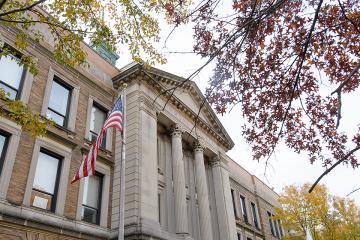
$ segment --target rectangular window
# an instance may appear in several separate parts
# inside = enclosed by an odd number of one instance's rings
[[[100,212],[101,204],[102,188],[103,176],[97,173],[95,175],[88,177],[84,179],[84,191],[82,207],[82,220],[91,223],[96,224],[100,224]]]
[[[249,223],[248,218],[246,203],[245,197],[241,195],[240,195],[242,210],[243,218],[245,222],[245,223]]]
[[[47,113],[47,118],[51,119],[57,124],[61,126],[66,127],[68,118],[68,114],[70,98],[71,94],[71,88],[62,83],[56,79],[53,80],[50,96]]]
[[[235,200],[235,194],[233,189],[231,189],[232,205],[233,203],[234,216],[237,218],[238,217],[237,214]]]
[[[39,154],[34,179],[31,198],[31,204],[32,206],[52,211],[55,212],[57,190],[58,190],[59,179],[61,162],[61,157],[42,148]]]
[[[10,55],[6,56],[2,56],[0,59],[0,88],[3,88],[8,95],[8,98],[13,100],[15,99],[19,99],[20,95],[20,91],[22,80],[25,74],[25,70],[24,66],[20,66],[19,64],[20,60],[18,56]]]
[[[107,116],[107,111],[106,111],[102,108],[96,104],[94,103],[92,107],[91,114],[90,126],[90,130],[89,137],[91,141],[95,140],[97,137],[99,133],[102,128]],[[106,144],[106,134],[105,134],[103,139],[101,147],[105,148]]]
[[[255,203],[251,202],[252,213],[253,217],[253,221],[256,228],[259,229],[258,219],[257,216],[257,212]]]
[[[275,235],[276,237],[280,237],[279,231],[279,227],[278,222],[279,221],[273,220],[275,231]],[[271,216],[274,217],[274,215]]]
[[[269,212],[267,212],[268,216],[268,219],[271,232],[273,236],[277,236],[275,234],[274,227],[272,219],[272,214]]]
[[[241,240],[241,234],[239,233],[237,233],[237,240]]]
[[[0,132],[0,174],[1,174],[4,163],[7,147],[9,136],[8,134]]]
[[[283,230],[282,229],[280,220],[276,220],[278,221],[279,232],[280,236],[278,237],[282,238],[283,236]]]

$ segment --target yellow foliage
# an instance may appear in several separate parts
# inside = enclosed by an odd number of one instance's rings
[[[135,61],[142,62],[148,65],[153,65],[157,63],[165,64],[166,59],[153,45],[160,40],[160,30],[157,16],[161,13],[165,15],[169,13],[164,5],[175,6],[176,10],[179,15],[184,15],[191,1],[181,1],[181,5],[177,0],[168,0],[164,1],[152,0],[141,0],[137,1],[119,0],[110,0],[106,1],[98,0],[80,0],[64,1],[60,0],[46,1],[38,5],[28,8],[34,1],[13,0],[4,2],[0,10],[0,24],[19,29],[15,41],[15,47],[20,51],[25,50],[28,46],[29,38],[41,43],[50,32],[54,40],[54,46],[53,53],[56,60],[63,64],[72,66],[85,64],[86,58],[85,54],[79,45],[83,39],[88,39],[92,44],[97,45],[105,42],[108,48],[116,52],[116,48],[126,46]],[[27,60],[22,63],[31,68],[32,73],[36,73],[35,64],[31,56],[25,56]],[[4,54],[0,50],[0,57]],[[19,9],[25,9],[27,10],[15,11]]]
[[[291,229],[301,236],[305,236],[306,229],[309,228],[310,231],[314,240],[345,240],[349,239],[356,240],[360,239],[360,210],[352,200],[331,196],[324,185],[319,185],[311,193],[307,193],[312,184],[305,184],[299,187],[292,185],[285,187],[279,199],[279,201],[282,207],[277,209],[275,218],[280,220],[284,228],[289,230]]]
[[[8,99],[8,96],[2,88],[0,88],[0,116],[8,117],[9,118],[16,123],[22,126],[24,130],[29,131],[32,135],[37,136],[43,136],[46,132],[46,127],[49,125],[53,125],[53,122],[42,118],[39,114],[35,114],[25,105],[21,101]]]

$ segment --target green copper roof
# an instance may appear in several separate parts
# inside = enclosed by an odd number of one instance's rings
[[[101,43],[100,45],[93,45],[92,48],[104,59],[114,66],[115,66],[116,62],[119,58],[119,54],[118,56],[115,52],[112,51],[109,51],[105,43]]]

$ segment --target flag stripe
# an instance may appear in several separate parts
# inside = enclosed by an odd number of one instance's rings
[[[95,170],[96,162],[97,155],[107,129],[113,127],[121,132],[123,131],[123,112],[122,101],[120,97],[115,103],[113,107],[103,125],[103,126],[98,134],[97,138],[93,142],[88,153],[85,157],[78,170],[75,174],[71,182],[73,183],[84,177],[90,176],[95,174]]]

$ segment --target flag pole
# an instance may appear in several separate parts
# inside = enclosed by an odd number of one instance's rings
[[[120,181],[119,212],[119,217],[118,236],[118,240],[124,240],[124,225],[125,195],[125,148],[126,142],[125,144],[126,138],[126,89],[127,85],[125,84],[124,83],[121,95],[123,107],[122,138],[121,153],[120,174]]]

